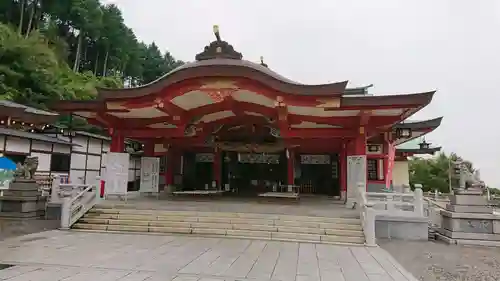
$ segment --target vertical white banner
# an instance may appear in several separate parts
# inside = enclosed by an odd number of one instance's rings
[[[356,190],[358,183],[363,183],[365,187],[367,183],[366,176],[367,171],[366,166],[366,155],[358,155],[354,156],[347,156],[347,207],[349,208],[356,199]]]
[[[141,165],[140,188],[140,193],[159,193],[159,173],[160,159],[156,157],[141,157]]]
[[[122,153],[108,152],[106,157],[105,192],[106,195],[127,195],[127,190],[129,171],[129,153]]]

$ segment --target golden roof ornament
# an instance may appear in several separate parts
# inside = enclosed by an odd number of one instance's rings
[[[269,67],[268,66],[265,62],[264,64],[264,58],[262,55],[260,58],[260,64],[265,67]]]
[[[204,48],[204,51],[196,55],[195,59],[198,61],[214,59],[233,59],[242,60],[242,54],[234,50],[233,46],[226,42],[221,39],[220,31],[218,25],[214,25],[213,30],[216,40],[212,42]]]

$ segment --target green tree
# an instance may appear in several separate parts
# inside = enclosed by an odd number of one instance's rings
[[[138,86],[155,80],[183,63],[172,56],[168,51],[162,52],[155,43],[147,44],[139,41],[132,30],[124,24],[121,12],[115,5],[103,5],[97,0],[0,0],[0,98],[10,100],[40,108],[45,108],[54,101],[63,99],[93,99],[96,95],[96,87],[119,88],[125,86]],[[87,124],[82,120],[78,120],[78,124]],[[63,118],[62,123],[70,121]]]
[[[423,184],[423,191],[431,191],[437,189],[441,192],[448,194],[450,186],[450,163],[453,170],[453,163],[459,161],[465,164],[470,171],[474,172],[473,164],[469,161],[464,160],[455,153],[448,155],[444,153],[440,153],[433,158],[424,158],[414,157],[409,160],[410,183],[413,187],[416,184]],[[454,174],[452,169],[452,186],[454,187],[458,186],[458,178]]]
[[[13,26],[17,32],[27,38],[34,30],[42,34],[60,62],[64,61],[76,72],[86,72],[90,71],[96,76],[105,76],[120,77],[127,86],[136,86],[153,81],[184,62],[177,60],[168,52],[163,52],[153,43],[148,45],[138,41],[133,31],[124,24],[121,12],[115,5],[103,5],[97,0],[5,0],[0,2],[0,22]]]

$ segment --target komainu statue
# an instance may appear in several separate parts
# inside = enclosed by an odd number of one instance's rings
[[[17,166],[16,170],[14,174],[15,178],[25,179],[32,180],[36,170],[37,170],[38,164],[38,157],[32,157],[28,156],[25,160],[23,164],[18,163]]]

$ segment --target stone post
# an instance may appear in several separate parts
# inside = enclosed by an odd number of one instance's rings
[[[415,215],[420,216],[420,217],[424,216],[423,203],[423,196],[422,185],[420,184],[415,184],[414,197],[414,209]]]
[[[365,205],[364,226],[365,242],[367,246],[376,246],[375,224],[376,214],[374,207],[374,203],[372,202],[367,202]]]
[[[61,180],[59,175],[55,175],[52,181],[51,191],[50,198],[50,202],[53,203],[58,203],[59,201],[60,184],[60,180]]]
[[[99,176],[96,177],[95,187],[94,194],[95,192],[96,203],[100,201],[101,197],[100,195],[101,181],[101,177]]]
[[[61,217],[60,215],[61,223],[61,229],[66,230],[64,229],[69,229],[70,225],[71,211],[71,202],[72,198],[67,197],[63,197],[65,198],[62,198],[61,211]]]
[[[394,199],[392,195],[388,194],[386,197],[386,209],[389,213],[394,211],[395,209],[394,203]]]

